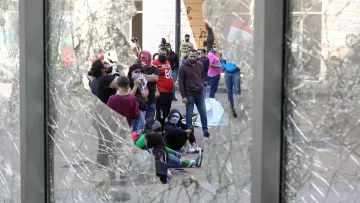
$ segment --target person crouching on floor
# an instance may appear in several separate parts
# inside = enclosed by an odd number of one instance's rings
[[[181,153],[175,151],[168,147],[164,147],[168,155],[168,159],[167,164],[169,168],[187,168],[195,166],[200,167],[201,167],[201,164],[203,157],[201,150],[195,159],[193,160],[189,160],[181,159]],[[136,140],[134,140],[137,147],[141,149],[146,149],[146,135],[150,133],[157,133],[161,136],[162,140],[158,142],[163,143],[164,143],[163,137],[161,129],[162,129],[161,126],[160,122],[152,118],[148,119],[147,120],[145,126],[144,133]]]
[[[179,150],[183,148],[187,153],[197,153],[203,150],[197,146],[196,141],[194,134],[194,129],[191,128],[187,125],[182,122],[182,116],[178,109],[172,109],[169,114],[167,119],[168,119],[164,126],[165,138],[166,146],[170,148],[175,150]],[[186,142],[189,140],[190,144]]]

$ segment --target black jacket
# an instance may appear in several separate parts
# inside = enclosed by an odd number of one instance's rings
[[[169,55],[168,60],[170,63],[172,70],[177,70],[179,67],[179,58],[177,54],[173,51],[171,50]]]
[[[182,118],[182,117],[179,111],[176,109],[172,109],[169,114],[168,118],[170,118],[172,114],[177,113],[179,113],[180,115],[180,119],[178,123],[176,124],[174,124],[169,121],[166,122],[164,126],[165,136],[165,141],[167,146],[174,150],[178,150],[184,145],[188,138],[185,132],[186,129],[189,129],[189,126],[181,122]]]
[[[180,115],[180,118],[178,123],[176,124],[174,124],[169,121],[166,122],[164,126],[165,136],[166,138],[168,134],[185,134],[185,130],[189,128],[188,125],[184,124],[181,120],[183,119],[181,114],[179,110],[175,109],[172,109],[169,113],[168,118],[170,118],[172,114],[177,113]]]

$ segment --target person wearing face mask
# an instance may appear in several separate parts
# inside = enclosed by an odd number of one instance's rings
[[[179,70],[179,87],[182,98],[183,103],[186,104],[186,124],[192,128],[192,117],[194,109],[195,104],[199,112],[201,122],[203,131],[203,136],[209,139],[210,135],[208,131],[207,118],[205,99],[203,92],[205,79],[204,67],[201,63],[197,62],[197,51],[193,49],[189,53],[188,61],[187,59],[182,65]]]
[[[180,67],[182,63],[182,62],[187,59],[185,57],[188,55],[189,47],[194,47],[194,46],[190,41],[190,36],[191,35],[187,34],[185,36],[185,42],[183,42],[180,46],[180,51],[179,49],[180,57]]]
[[[194,129],[187,125],[181,122],[182,118],[180,111],[176,109],[172,109],[169,114],[168,117],[168,121],[166,122],[164,127],[165,137],[166,146],[174,150],[179,150],[184,147],[185,152],[190,153],[197,153],[202,151],[202,149],[197,146],[196,141],[194,134]],[[188,140],[190,144],[187,143]]]
[[[168,54],[168,50],[164,48],[160,48],[158,52],[158,59],[157,59],[153,61],[153,65],[157,67],[159,71],[159,82],[158,80],[157,85],[160,95],[158,99],[157,97],[156,104],[156,118],[164,127],[165,119],[168,115],[171,108],[171,106],[173,95],[174,83],[172,77],[172,73],[171,66],[168,60],[167,59]]]
[[[100,59],[96,59],[92,65],[88,75],[95,78],[91,82],[90,86],[91,88],[91,92],[96,96],[106,105],[110,97],[115,94],[118,88],[117,81],[118,77],[108,74],[112,71],[108,63]],[[101,113],[104,112],[102,105],[94,104],[97,107],[93,109],[93,114],[95,118],[92,122],[98,136],[98,143],[97,164],[104,166],[110,166],[110,158],[113,153],[112,146],[112,136],[108,128],[104,126],[101,122],[103,118]]]
[[[174,84],[176,84],[178,75],[179,64],[179,60],[178,56],[171,48],[171,47],[170,43],[166,43],[165,47],[168,49],[169,53],[168,60],[170,63],[172,71],[172,77],[174,81]],[[174,87],[173,94],[173,101],[177,101],[176,97],[175,96],[175,89]]]
[[[216,55],[217,49],[216,45],[214,44],[211,50],[208,54],[208,56],[210,63],[208,73],[208,75],[210,83],[210,89],[209,98],[215,98],[215,94],[217,91],[221,75],[220,77],[220,75],[222,72],[222,66],[220,60]]]
[[[112,72],[112,67],[105,61],[99,59],[93,62],[91,69],[88,73],[88,76],[95,78],[90,82],[90,86],[91,92],[99,98],[103,103],[107,104],[108,100],[110,96],[115,94],[117,90],[117,76],[112,75],[108,75]]]
[[[152,65],[152,60],[151,53],[147,51],[143,50],[144,51],[141,51],[138,58],[141,62],[141,65],[146,75],[145,76],[148,82],[147,84],[148,92],[148,96],[146,106],[146,110],[145,119],[152,118],[156,117],[155,116],[156,108],[156,99],[159,95],[157,88],[157,82],[159,79],[159,73],[158,68]]]
[[[209,59],[206,54],[206,50],[204,49],[199,49],[198,52],[198,62],[202,63],[202,64],[204,68],[205,80],[203,93],[205,98],[206,98],[206,89],[208,85],[209,81],[208,72],[210,63]]]
[[[147,81],[144,75],[143,74],[144,72],[142,67],[138,64],[134,64],[129,68],[128,77],[128,78],[130,82],[130,86],[131,90],[130,94],[134,95],[138,104],[140,112],[140,117],[141,118],[132,120],[132,124],[133,130],[137,133],[138,133],[143,129],[145,122],[146,105],[146,101],[148,96]]]

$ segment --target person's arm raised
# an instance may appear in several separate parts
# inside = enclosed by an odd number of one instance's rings
[[[110,83],[109,87],[113,89],[118,89],[117,81],[118,77],[115,77],[113,81]]]

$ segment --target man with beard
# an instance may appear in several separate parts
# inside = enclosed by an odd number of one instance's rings
[[[209,139],[210,135],[208,131],[206,110],[205,99],[203,92],[205,79],[204,67],[201,63],[197,62],[197,51],[193,48],[189,53],[188,60],[184,61],[179,70],[179,87],[182,98],[182,102],[186,104],[186,124],[193,128],[192,123],[192,116],[194,108],[194,103],[199,111],[203,132],[203,136]]]
[[[153,61],[153,65],[158,68],[159,74],[159,79],[157,83],[157,87],[160,94],[159,98],[157,98],[156,103],[156,117],[158,121],[162,124],[162,127],[164,127],[165,119],[168,115],[170,111],[173,96],[174,82],[172,78],[172,73],[171,66],[168,60],[167,61],[168,51],[166,48],[160,48],[158,52],[158,59],[157,59]]]
[[[183,42],[180,46],[180,67],[181,65],[183,60],[185,60],[185,58],[188,54],[188,47],[194,47],[194,46],[190,41],[190,36],[191,35],[187,34],[185,36],[185,42]]]
[[[179,64],[179,60],[178,56],[171,48],[171,47],[170,43],[166,43],[165,47],[166,47],[169,53],[168,60],[170,63],[172,71],[172,77],[175,84],[176,84],[178,75]],[[175,96],[175,89],[174,87],[173,94],[173,101],[177,101],[176,97]]]
[[[90,81],[90,86],[92,93],[98,97],[103,103],[107,104],[108,100],[110,96],[115,94],[117,90],[117,76],[109,74],[112,73],[112,66],[106,61],[98,59],[92,65],[91,69],[88,73],[88,76],[93,77],[94,79]]]

